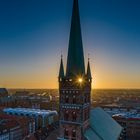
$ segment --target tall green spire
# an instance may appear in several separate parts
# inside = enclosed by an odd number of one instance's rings
[[[61,54],[61,60],[59,73],[59,78],[64,78],[64,72],[63,59]]]
[[[74,0],[73,9],[71,25],[70,36],[69,42],[68,55],[67,61],[66,76],[68,77],[80,75],[85,75],[85,69],[84,56],[83,47],[81,31],[80,18],[79,11],[78,0]]]
[[[88,59],[87,71],[87,77],[90,79],[92,79],[91,71],[90,66],[89,58]]]

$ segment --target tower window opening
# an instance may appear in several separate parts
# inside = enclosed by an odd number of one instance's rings
[[[65,114],[65,120],[67,121],[69,118],[69,111],[66,111]]]
[[[73,121],[76,121],[77,117],[75,110],[72,114]]]
[[[85,112],[84,116],[84,120],[88,119],[87,118],[87,113]]]
[[[82,83],[83,81],[82,77],[81,79],[80,77],[78,80],[79,83]]]
[[[74,128],[72,131],[72,140],[76,140],[76,130]]]
[[[90,96],[88,96],[88,102],[90,102]]]
[[[64,132],[64,137],[67,138],[68,138],[69,134],[68,128],[67,130],[65,127]]]
[[[65,99],[65,102],[68,103],[69,103],[69,99],[68,94]]]
[[[73,104],[77,103],[76,102],[76,96],[74,94],[73,99]]]
[[[87,101],[87,97],[85,95],[85,104]]]

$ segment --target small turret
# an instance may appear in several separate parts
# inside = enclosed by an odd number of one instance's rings
[[[92,79],[91,71],[90,66],[89,58],[88,59],[87,71],[87,75],[88,79]]]
[[[59,73],[59,78],[64,78],[64,71],[63,60],[63,56],[61,54],[61,60]]]

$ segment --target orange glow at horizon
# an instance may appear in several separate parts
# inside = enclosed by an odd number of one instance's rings
[[[58,84],[57,73],[53,71],[54,72],[49,72],[49,74],[43,73],[45,74],[41,73],[35,76],[35,75],[22,76],[18,77],[18,74],[16,78],[14,76],[12,77],[5,78],[4,82],[0,82],[0,87],[13,88],[17,88],[34,89],[42,89],[40,88],[47,89],[56,89],[58,88]],[[119,88],[135,88],[140,89],[140,80],[139,82],[140,77],[136,76],[118,75],[116,73],[116,75],[112,73],[112,74],[106,72],[104,73],[99,72],[101,73],[94,72],[96,73],[92,73],[93,77],[92,88],[95,89],[97,88],[98,89]],[[10,79],[12,80],[9,80]]]
[[[58,87],[58,75],[60,62],[57,58],[57,56],[51,56],[49,59],[51,62],[45,60],[49,60],[45,57],[41,58],[41,62],[39,62],[38,66],[36,63],[32,64],[21,65],[20,69],[14,68],[12,70],[11,66],[4,68],[1,69],[0,78],[1,76],[0,83],[0,87],[13,88],[17,88],[34,89],[32,88],[38,89],[42,89],[40,88],[47,89],[57,89]],[[122,88],[135,88],[140,89],[140,77],[139,70],[135,71],[135,73],[130,73],[132,72],[127,69],[123,68],[119,70],[115,68],[112,67],[114,66],[110,63],[106,63],[108,62],[107,60],[102,62],[102,61],[98,59],[102,57],[98,57],[96,61],[95,58],[93,63],[91,58],[91,71],[93,80],[92,84],[92,88],[94,89],[99,88],[97,89]],[[64,66],[66,66],[66,58],[64,58]]]

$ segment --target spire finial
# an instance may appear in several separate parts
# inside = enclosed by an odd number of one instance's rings
[[[90,53],[88,53],[88,61],[90,61]]]
[[[63,59],[63,55],[61,50],[61,59]]]

